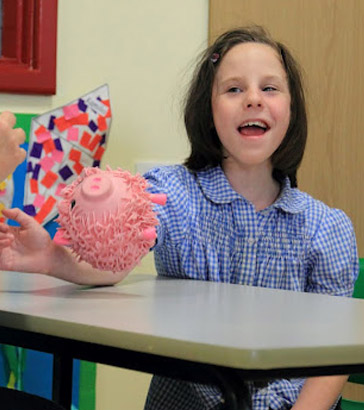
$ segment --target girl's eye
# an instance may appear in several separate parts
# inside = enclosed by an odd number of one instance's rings
[[[263,88],[263,91],[276,91],[277,89],[275,87],[271,86],[267,86]]]
[[[241,89],[237,87],[232,87],[227,91],[230,93],[240,93],[241,91]]]

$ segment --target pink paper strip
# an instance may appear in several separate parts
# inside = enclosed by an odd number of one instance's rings
[[[34,206],[39,208],[43,206],[45,199],[45,197],[43,195],[39,194],[37,194],[34,200],[33,206],[34,204]]]
[[[67,136],[67,140],[72,141],[78,141],[79,131],[79,129],[75,127],[70,127],[68,130]]]
[[[41,133],[36,136],[37,137],[37,141],[40,143],[42,143],[52,138],[52,136],[50,132],[48,131],[44,131],[46,132]]]
[[[80,113],[78,106],[78,103],[63,107],[64,116],[66,120],[72,119],[73,118],[79,115]]]
[[[61,193],[62,191],[67,185],[63,183],[59,183],[56,189],[55,195],[56,194],[57,196],[61,196]]]
[[[45,172],[49,172],[47,171],[51,170],[55,163],[54,159],[53,159],[50,157],[45,157],[39,161],[40,164],[42,168]]]
[[[51,158],[56,162],[61,163],[63,159],[64,155],[64,152],[62,151],[57,150],[53,150],[51,154]]]

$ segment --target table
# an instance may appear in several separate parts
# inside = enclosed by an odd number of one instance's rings
[[[245,380],[263,381],[271,378],[364,372],[364,301],[345,298],[210,282],[158,278],[153,275],[132,274],[117,286],[99,287],[80,286],[42,275],[10,272],[0,272],[0,342],[54,353],[54,371],[53,400],[70,409],[72,360],[76,358],[187,380],[218,384],[223,390],[227,408],[248,408],[243,386]]]

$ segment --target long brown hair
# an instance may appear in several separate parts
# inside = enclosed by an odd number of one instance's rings
[[[240,43],[253,42],[267,44],[277,51],[287,76],[291,100],[291,108],[290,123],[284,139],[279,147],[272,155],[273,177],[280,182],[288,176],[291,182],[291,186],[296,187],[297,183],[296,173],[303,157],[307,136],[307,119],[304,93],[302,84],[300,68],[292,55],[284,45],[272,39],[265,29],[259,26],[252,26],[231,30],[221,35],[216,40],[202,55],[193,76],[190,87],[186,96],[184,114],[185,125],[191,148],[191,153],[184,163],[189,169],[195,171],[221,165],[223,158],[222,146],[213,123],[211,100],[212,88],[216,72],[223,58],[229,50]]]

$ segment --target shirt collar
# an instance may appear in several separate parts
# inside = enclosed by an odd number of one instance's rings
[[[242,198],[237,192],[233,190],[220,166],[197,172],[197,178],[204,194],[208,199],[217,204],[230,203],[236,200],[241,200]],[[278,198],[272,206],[273,207],[288,213],[294,214],[302,212],[307,207],[307,200],[305,195],[297,189],[291,188],[289,177],[286,177],[282,184],[281,192]]]
[[[282,184],[281,191],[280,195],[272,206],[277,209],[280,209],[285,212],[293,214],[297,214],[304,211],[307,206],[307,195],[303,193],[297,189],[291,187],[289,178],[287,176]]]
[[[204,194],[208,199],[217,204],[228,203],[241,198],[241,197],[237,192],[233,190],[220,166],[216,166],[218,167],[210,168],[197,172],[197,178],[199,182],[201,188]]]

